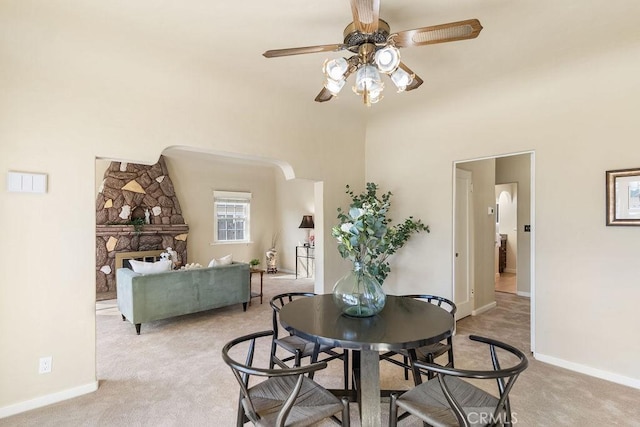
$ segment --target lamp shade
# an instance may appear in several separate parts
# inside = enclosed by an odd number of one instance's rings
[[[301,222],[299,226],[299,228],[304,229],[313,229],[314,227],[314,223],[313,219],[311,215],[304,215]]]

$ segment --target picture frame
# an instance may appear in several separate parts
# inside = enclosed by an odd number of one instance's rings
[[[606,226],[640,226],[640,168],[626,169],[606,171]]]

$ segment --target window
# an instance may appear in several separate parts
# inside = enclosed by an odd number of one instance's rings
[[[239,192],[214,191],[214,243],[243,242],[250,242],[250,209],[251,193]]]

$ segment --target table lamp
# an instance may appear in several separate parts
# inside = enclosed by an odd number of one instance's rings
[[[305,244],[305,246],[309,246],[310,236],[310,230],[314,228],[314,223],[312,215],[304,215],[301,222],[299,226],[299,228],[303,229],[307,229],[307,240]]]

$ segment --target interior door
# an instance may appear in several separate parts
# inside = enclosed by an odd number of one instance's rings
[[[454,301],[457,307],[456,319],[460,319],[470,315],[474,307],[474,294],[471,258],[471,239],[472,233],[471,226],[472,210],[473,208],[471,194],[473,190],[472,179],[472,172],[456,168],[455,203],[454,210],[455,214],[454,235]]]

